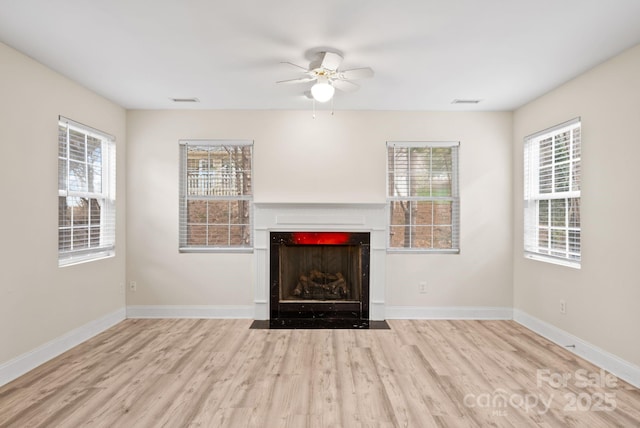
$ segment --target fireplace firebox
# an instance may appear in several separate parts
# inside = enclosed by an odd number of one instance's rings
[[[369,328],[369,280],[370,234],[365,232],[270,232],[270,328]]]

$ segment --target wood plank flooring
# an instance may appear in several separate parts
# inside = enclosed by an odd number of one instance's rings
[[[293,427],[571,427],[640,427],[640,390],[606,373],[512,321],[389,321],[392,330],[271,330],[249,329],[251,320],[127,320],[0,388],[0,427]]]

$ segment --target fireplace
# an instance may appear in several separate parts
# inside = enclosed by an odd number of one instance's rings
[[[370,232],[324,232],[311,231],[307,232],[270,232],[270,328],[369,328],[369,288]]]
[[[367,284],[370,293],[363,295],[367,300],[370,328],[376,328],[377,323],[385,321],[385,278],[388,207],[386,203],[327,203],[255,202],[253,206],[254,224],[254,268],[255,272],[254,287],[254,320],[263,328],[269,328],[272,312],[272,291],[271,264],[272,247],[271,234],[292,231],[366,233],[370,237]]]

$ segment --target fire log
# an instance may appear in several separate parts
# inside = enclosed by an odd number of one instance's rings
[[[310,297],[319,292],[323,295],[330,295],[343,298],[348,297],[348,290],[346,281],[341,273],[332,274],[330,273],[323,273],[314,269],[309,274],[309,276],[301,275],[297,284],[292,293],[295,296]]]

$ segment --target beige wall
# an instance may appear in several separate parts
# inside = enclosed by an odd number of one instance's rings
[[[2,267],[0,277],[0,365],[85,324],[124,307],[124,279],[138,281],[138,291],[127,294],[128,305],[252,305],[253,256],[249,254],[179,254],[177,249],[178,229],[178,140],[188,138],[250,139],[255,141],[255,201],[260,202],[385,202],[385,140],[460,140],[461,144],[462,251],[460,255],[389,254],[386,258],[387,305],[397,307],[510,306],[551,324],[628,361],[640,366],[640,342],[636,339],[640,316],[640,288],[634,268],[639,254],[640,228],[634,226],[640,206],[634,187],[640,148],[635,124],[640,116],[640,45],[590,71],[512,113],[338,112],[333,116],[321,110],[313,120],[309,111],[128,111],[87,90],[0,43],[0,151],[2,162]],[[583,122],[583,267],[577,270],[522,258],[522,137],[580,115]],[[57,177],[56,142],[58,114],[106,131],[117,136],[118,170],[117,257],[63,268],[57,267]],[[418,281],[428,281],[428,294],[418,294]],[[567,301],[567,315],[559,314],[559,299]]]
[[[640,259],[640,229],[637,225],[640,211],[640,198],[637,191],[640,153],[640,135],[637,128],[640,117],[640,49],[639,45],[521,108],[514,115],[514,266],[514,307],[568,332],[592,344],[640,366],[640,342],[638,332],[640,324],[640,282],[637,270]],[[522,142],[524,136],[578,116],[582,117],[582,268],[578,270],[525,259],[522,252],[523,218]],[[566,315],[560,315],[559,300],[564,299],[567,305]]]
[[[137,281],[137,292],[128,291],[127,305],[253,305],[253,254],[178,254],[178,139],[254,139],[254,200],[260,202],[384,202],[386,197],[386,140],[461,141],[460,162],[462,226],[460,255],[417,255],[395,254],[387,256],[387,304],[395,306],[512,306],[512,260],[511,113],[446,113],[337,111],[333,117],[326,111],[319,111],[313,120],[311,111],[129,111],[127,118],[127,192],[129,196],[127,216],[128,233],[127,279]],[[428,294],[418,294],[418,281],[428,281]]]
[[[125,249],[125,206],[124,167],[126,115],[124,109],[96,95],[12,49],[0,43],[0,146],[2,199],[0,293],[0,365],[64,334],[124,307]],[[117,139],[118,172],[117,203],[117,256],[111,259],[62,268],[57,263],[57,122],[59,114],[113,134]]]

